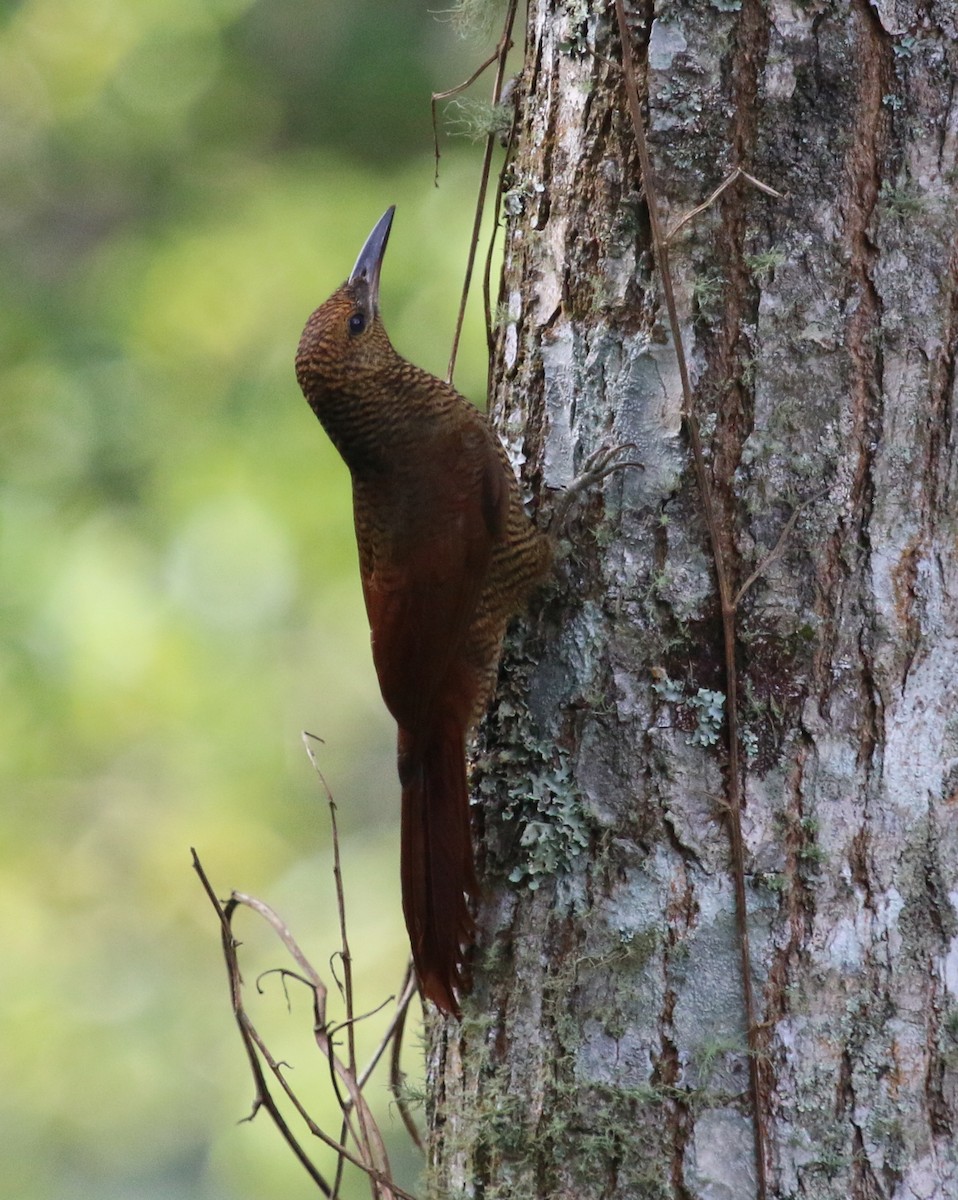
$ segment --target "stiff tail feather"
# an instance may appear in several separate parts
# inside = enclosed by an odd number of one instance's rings
[[[403,909],[417,973],[424,994],[444,1012],[461,1015],[456,994],[463,987],[462,962],[464,946],[470,942],[475,928],[464,894],[477,894],[469,815],[463,730],[453,719],[446,719],[423,745],[400,729],[399,736],[399,764],[402,787],[401,840],[401,878]]]

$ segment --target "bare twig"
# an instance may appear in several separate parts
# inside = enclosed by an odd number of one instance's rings
[[[355,1044],[354,1021],[355,1015],[352,976],[352,959],[348,940],[345,903],[335,801],[317,760],[312,744],[316,739],[304,733],[303,740],[307,755],[325,793],[330,814],[333,854],[333,866],[340,934],[340,958],[343,968],[343,994],[346,1011],[347,1059],[348,1075],[344,1079],[348,1086],[349,1080],[357,1081],[358,1069]],[[364,1103],[357,1103],[356,1108],[362,1137],[358,1141],[365,1159],[372,1161],[374,1157],[372,1143],[376,1141],[376,1152],[385,1158],[385,1149],[375,1128],[370,1128],[367,1109]],[[349,1124],[350,1106],[341,1102],[345,1129]],[[361,1084],[357,1083],[355,1089],[350,1088],[350,1096],[361,1096]],[[341,1169],[337,1173],[336,1189],[338,1193]],[[332,1030],[326,1035],[331,1047],[333,1034]],[[336,1082],[334,1073],[333,1083],[335,1088]],[[328,1058],[333,1064],[333,1055]]]
[[[708,209],[719,197],[724,191],[739,179],[743,179],[757,189],[774,198],[782,199],[784,195],[745,171],[740,167],[736,167],[716,188],[705,201],[695,207],[681,217],[666,235],[666,242],[671,243],[677,233],[683,226]]]
[[[745,858],[741,819],[743,800],[739,750],[736,644],[736,598],[732,594],[697,421],[672,280],[667,239],[659,215],[656,189],[646,137],[623,0],[614,0],[622,53],[622,67],[654,246],[681,381],[684,420],[687,430],[710,543],[721,610],[726,688],[726,723],[728,762],[727,785],[727,814],[737,917],[742,985],[747,1032],[750,1090],[752,1098],[757,1200],[767,1200],[767,1125],[762,1074],[763,1046],[752,983],[745,883]]]
[[[327,993],[326,987],[301,949],[283,920],[269,905],[255,897],[234,890],[226,912],[231,916],[233,907],[240,905],[248,907],[255,912],[270,925],[292,958],[298,963],[309,986],[316,995],[321,1018],[325,1023],[325,1004]]]
[[[287,1095],[313,1133],[353,1164],[361,1167],[379,1184],[388,1183],[390,1170],[384,1144],[373,1117],[359,1088],[355,1075],[336,1053],[325,1016],[327,989],[282,920],[269,905],[253,897],[234,891],[224,911],[228,920],[237,906],[249,907],[268,922],[281,939],[291,955],[302,967],[306,982],[314,995],[314,1036],[318,1047],[328,1062],[337,1082],[344,1084],[350,1103],[343,1102],[344,1111],[355,1106],[362,1126],[370,1132],[367,1142],[350,1127],[350,1131],[364,1157],[356,1158],[348,1152],[342,1142],[331,1138],[317,1127],[296,1097],[278,1067],[275,1072]],[[256,1041],[265,1057],[268,1053],[261,1042]],[[247,1016],[245,1020],[252,1031],[252,1025]]]
[[[391,1042],[395,1042],[398,1031],[401,1044],[401,1030],[406,1018],[408,1006],[419,988],[411,960],[407,965],[402,984],[396,1004],[396,1009],[377,1048],[359,1077],[359,1083],[362,1088],[375,1069]]]
[[[431,114],[434,139],[435,166],[434,185],[438,188],[439,178],[440,146],[437,103],[456,97],[469,88],[499,56],[499,46],[490,55],[463,83],[447,90],[431,94]]]
[[[447,381],[452,383],[467,301],[473,273],[488,187],[496,135],[491,131],[486,138],[472,233],[447,373]],[[465,84],[447,93],[439,93],[433,100],[456,94],[466,87],[494,62],[497,64],[492,99],[493,105],[497,105],[501,99],[508,53],[512,46],[512,31],[519,0],[508,0],[502,34],[493,55],[481,65]]]
[[[349,947],[346,925],[345,906],[335,804],[323,777],[319,775],[327,792],[332,832],[334,863],[334,876],[336,889],[341,941],[341,960],[343,965],[348,1065],[351,1078],[356,1079],[358,1071],[355,1042],[354,1004],[352,974],[352,959]],[[370,1132],[367,1128],[364,1105],[358,1109],[365,1153],[369,1154]]]
[[[323,1194],[331,1200],[338,1194],[343,1164],[347,1162],[363,1171],[369,1179],[374,1200],[416,1200],[393,1181],[385,1146],[377,1124],[361,1091],[383,1050],[379,1049],[360,1079],[354,1065],[343,1061],[335,1051],[332,1029],[326,1023],[327,988],[278,914],[262,900],[234,891],[225,906],[218,899],[194,849],[192,863],[219,918],[234,1015],[255,1082],[255,1094],[250,1119],[262,1108],[270,1114],[280,1133]],[[238,944],[232,933],[233,916],[239,907],[249,907],[271,927],[297,965],[299,970],[279,969],[282,980],[292,979],[308,987],[313,997],[314,1037],[336,1083],[344,1119],[343,1132],[338,1141],[315,1124],[287,1081],[282,1064],[274,1058],[245,1009],[242,996],[243,985],[236,951]],[[312,1161],[287,1122],[270,1090],[263,1064],[274,1077],[311,1134],[337,1154],[336,1181],[332,1185]],[[402,1026],[394,1014],[386,1040]],[[359,1154],[351,1152],[345,1142],[350,1135],[355,1141]],[[359,1128],[353,1128],[352,1113],[357,1115]]]
[[[403,1074],[401,1068],[401,1057],[406,1020],[410,1002],[418,990],[418,983],[411,959],[408,965],[404,984],[394,1023],[394,1035],[391,1041],[392,1048],[391,1052],[389,1086],[404,1125],[411,1139],[420,1151],[425,1150],[417,1128],[403,1093]]]
[[[308,1156],[288,1125],[272,1097],[257,1054],[258,1043],[247,1017],[242,1000],[242,979],[236,954],[236,943],[232,934],[230,918],[213,889],[195,850],[191,848],[193,866],[220,921],[223,950],[227,968],[233,1012],[256,1085],[256,1091],[250,1117],[254,1116],[261,1106],[267,1110],[283,1137],[301,1164],[326,1197],[333,1194],[329,1183]]]
[[[799,516],[804,510],[823,496],[826,492],[821,492],[804,501],[794,509],[779,536],[773,548],[766,554],[740,587],[734,597],[733,604],[737,611],[741,601],[756,581],[764,575],[771,563],[778,559],[782,553]]]

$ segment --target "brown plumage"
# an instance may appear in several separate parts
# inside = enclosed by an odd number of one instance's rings
[[[487,419],[452,387],[401,358],[388,340],[378,310],[379,275],[394,210],[390,208],[369,236],[349,280],[309,317],[297,352],[296,371],[303,393],[350,469],[362,585],[371,632],[373,656],[384,701],[398,724],[398,764],[402,795],[401,874],[404,914],[422,990],[442,1011],[458,1013],[457,992],[463,988],[462,953],[474,930],[465,895],[476,895],[465,764],[465,741],[492,696],[507,622],[550,567],[551,545],[526,517],[512,468]]]

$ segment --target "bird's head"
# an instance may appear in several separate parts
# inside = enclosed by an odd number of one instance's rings
[[[309,317],[301,338],[296,358],[297,378],[306,397],[315,408],[324,393],[353,391],[381,371],[394,354],[379,314],[379,289],[381,268],[395,209],[390,206],[368,236],[349,278],[336,292]]]

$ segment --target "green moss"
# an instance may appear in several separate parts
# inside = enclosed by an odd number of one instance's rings
[[[910,183],[896,187],[885,181],[881,186],[879,197],[879,204],[887,213],[899,219],[921,213],[925,206],[925,200],[920,190]]]
[[[538,181],[517,179],[511,186],[504,189],[502,196],[503,211],[510,217],[519,217],[524,211],[528,201],[544,191],[544,186]]]
[[[540,1035],[544,1042],[526,1062],[525,1048],[515,1028],[506,1035],[518,1043],[504,1050],[485,1019],[471,1019],[469,1009],[459,1031],[470,1076],[461,1092],[446,1098],[455,1109],[456,1121],[441,1122],[444,1161],[463,1153],[476,1188],[486,1198],[515,1199],[533,1193],[659,1198],[667,1196],[668,1164],[661,1138],[662,1104],[686,1105],[706,1097],[706,1092],[650,1083],[624,1084],[583,1079],[581,1052],[583,1036],[574,1000],[584,972],[592,973],[635,955],[649,956],[658,948],[657,936],[651,931],[601,959],[583,956],[564,959],[542,982]],[[434,1180],[430,1195],[447,1197]],[[568,1145],[576,1145],[575,1157],[568,1156]]]
[[[753,254],[744,254],[744,262],[753,275],[761,275],[773,270],[787,261],[787,257],[785,253],[774,248],[767,251]]]
[[[482,141],[491,134],[500,139],[508,139],[511,130],[514,112],[513,106],[508,103],[495,104],[478,98],[466,96],[453,98],[447,103],[444,113],[444,122],[447,132],[452,136],[461,136],[473,141]]]
[[[448,20],[456,30],[460,37],[487,40],[500,31],[504,19],[505,5],[502,0],[454,0],[451,4],[437,12],[438,18]]]
[[[574,57],[586,54],[589,50],[589,40],[588,33],[589,21],[593,14],[593,6],[590,0],[568,0],[565,5],[568,17],[567,28],[569,32],[567,38],[559,43],[558,47],[561,53]]]
[[[704,1089],[715,1072],[716,1066],[719,1062],[729,1056],[742,1056],[748,1053],[747,1048],[740,1039],[717,1037],[711,1040],[703,1042],[697,1047],[693,1057],[693,1061],[700,1081],[700,1089]]]
[[[692,287],[692,299],[695,311],[698,317],[709,324],[717,319],[721,311],[721,304],[727,282],[726,276],[717,271],[709,271],[695,277]]]
[[[941,1058],[946,1068],[952,1071],[958,1070],[958,1005],[948,1009],[942,1019],[939,1039]]]

